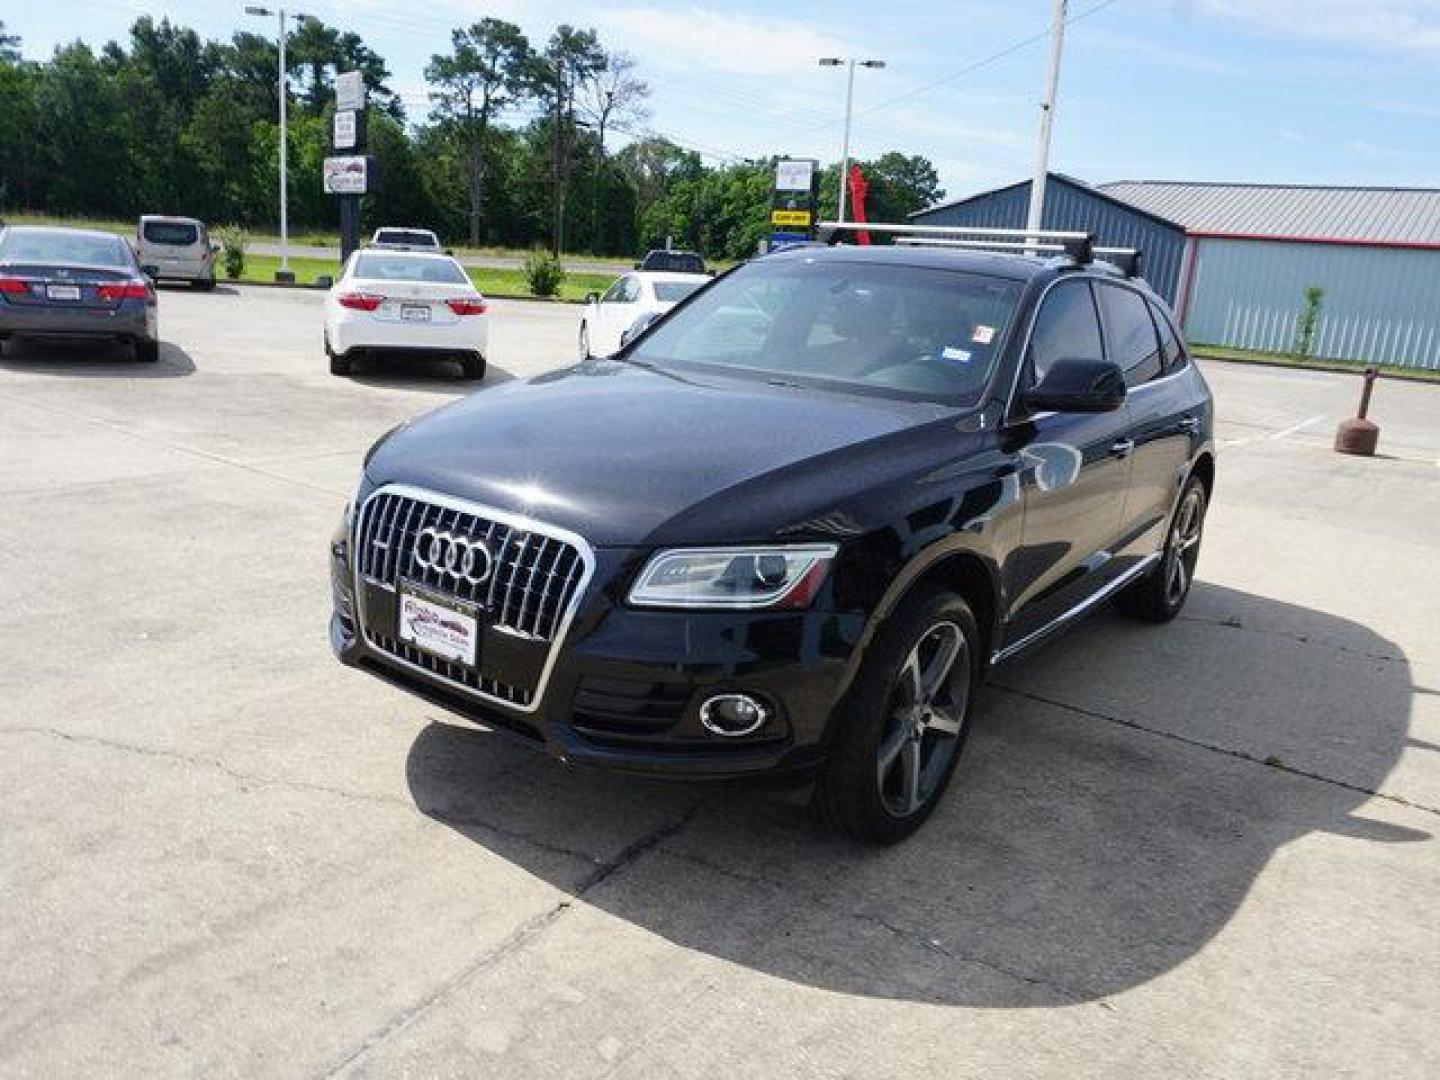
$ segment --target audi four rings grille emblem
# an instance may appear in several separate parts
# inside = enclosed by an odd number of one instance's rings
[[[493,558],[484,541],[429,526],[422,530],[417,537],[414,550],[414,563],[422,569],[449,575],[473,585],[479,585],[488,579],[493,569]]]

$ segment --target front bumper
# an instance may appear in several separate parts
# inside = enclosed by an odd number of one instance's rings
[[[812,774],[822,759],[828,727],[862,623],[858,617],[822,611],[683,612],[635,610],[614,601],[604,584],[626,579],[640,552],[598,550],[596,572],[565,639],[561,641],[544,691],[528,710],[482,699],[464,687],[402,662],[360,633],[353,579],[339,537],[332,553],[333,612],[329,636],[337,657],[468,719],[517,736],[562,761],[654,776],[716,780],[766,775],[800,779]],[[699,722],[700,704],[712,694],[737,691],[757,695],[773,707],[774,717],[754,735],[731,739],[708,732]],[[480,671],[505,682],[507,658],[481,653]],[[394,634],[393,628],[370,626],[370,635]]]

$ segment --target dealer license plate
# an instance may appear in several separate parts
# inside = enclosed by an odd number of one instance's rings
[[[48,285],[46,291],[48,299],[57,300],[75,301],[80,299],[80,287],[73,285]]]
[[[440,658],[474,667],[476,663],[479,634],[479,625],[473,609],[459,602],[452,602],[431,593],[420,595],[403,580],[398,587],[398,634],[400,639]]]
[[[427,322],[431,320],[431,308],[427,305],[407,305],[401,305],[401,317],[404,321]]]

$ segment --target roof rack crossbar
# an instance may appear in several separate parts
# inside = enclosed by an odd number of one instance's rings
[[[1080,264],[1092,261],[1093,237],[1088,232],[1074,231],[1040,230],[958,226],[931,226],[887,223],[823,222],[818,225],[818,233],[822,241],[828,244],[837,242],[839,233],[864,231],[905,236],[964,239],[995,239],[1018,238],[1021,242],[1016,244],[1017,249],[1036,251],[1044,250],[1063,251]],[[1054,245],[1047,248],[1041,244]]]
[[[1010,241],[992,240],[913,237],[905,236],[896,239],[896,245],[959,248],[969,249],[1026,250],[1048,252],[1062,252],[1066,250],[1063,244],[1048,242],[1030,243],[1018,240]]]

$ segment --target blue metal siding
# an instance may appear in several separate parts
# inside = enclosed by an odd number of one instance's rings
[[[1132,247],[1143,251],[1142,275],[1155,291],[1173,305],[1177,294],[1185,238],[1182,229],[1165,225],[1139,212],[1126,209],[1078,184],[1051,175],[1047,187],[1042,227],[1046,229],[1090,231],[1101,246]],[[1029,182],[914,215],[912,222],[918,225],[1024,228],[1028,208]]]
[[[1186,334],[1193,342],[1281,352],[1293,349],[1297,319],[1303,307],[1305,288],[1314,285],[1325,289],[1313,352],[1317,357],[1371,361],[1440,370],[1440,251],[1313,243],[1209,239],[1200,239],[1185,324]]]

